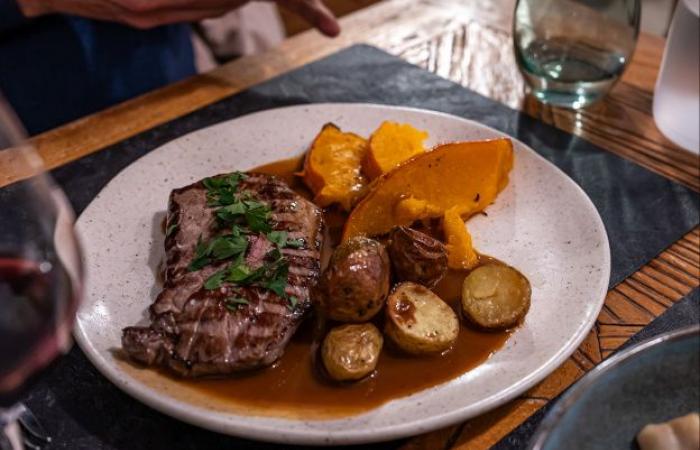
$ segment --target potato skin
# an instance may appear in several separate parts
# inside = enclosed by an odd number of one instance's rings
[[[403,351],[416,355],[438,353],[449,349],[459,335],[459,320],[452,308],[426,287],[410,282],[405,282],[396,286],[395,290],[391,293],[387,301],[385,329],[386,336]]]
[[[486,264],[475,269],[465,278],[462,290],[462,312],[466,320],[472,324],[484,330],[501,330],[515,326],[522,322],[529,309],[531,300],[531,288],[528,279],[514,268],[501,264]]]
[[[447,251],[443,243],[426,234],[407,227],[397,227],[392,230],[388,250],[395,276],[400,280],[418,283],[430,288],[435,286],[442,278],[446,272],[448,262]]]
[[[375,370],[383,344],[383,337],[377,328],[370,323],[351,324],[335,327],[326,335],[321,348],[322,361],[329,376],[338,381],[347,381],[358,380],[370,374]]]
[[[370,319],[382,308],[390,287],[390,266],[388,254],[382,244],[374,240],[363,237],[356,237],[342,244],[334,251],[327,269],[322,275],[319,283],[315,291],[315,297],[320,305],[322,310],[330,319],[342,322],[355,323],[364,322]]]

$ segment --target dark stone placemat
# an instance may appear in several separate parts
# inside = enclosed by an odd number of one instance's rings
[[[612,257],[611,287],[617,284],[697,225],[699,213],[698,196],[689,189],[611,154],[581,139],[554,128],[372,47],[360,45],[345,50],[264,83],[55,170],[53,174],[64,189],[77,212],[81,212],[113,176],[136,159],[166,142],[196,129],[253,112],[286,105],[326,102],[363,102],[410,106],[441,111],[476,120],[505,132],[529,145],[572,177],[589,195],[601,214],[610,238]],[[231,438],[207,432],[171,419],[144,406],[122,393],[99,374],[77,347],[58,363],[28,397],[27,402],[55,438],[49,449],[118,449],[271,448],[275,446]],[[382,449],[397,448],[399,441],[373,446]]]
[[[700,324],[700,288],[696,288],[692,292],[676,303],[639,332],[632,337],[613,353],[613,355],[633,345],[670,331],[695,325]],[[566,391],[537,411],[518,427],[491,448],[494,450],[506,450],[527,448],[540,423],[556,402]]]

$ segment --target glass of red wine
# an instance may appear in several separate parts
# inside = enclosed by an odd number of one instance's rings
[[[22,448],[22,441],[16,421],[30,413],[18,402],[36,377],[58,356],[68,350],[71,344],[71,331],[78,303],[81,297],[82,271],[79,246],[73,229],[74,215],[64,195],[45,172],[42,161],[27,140],[20,124],[0,93],[0,450]]]

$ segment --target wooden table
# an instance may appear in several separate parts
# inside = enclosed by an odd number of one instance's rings
[[[541,105],[528,96],[514,60],[510,31],[514,0],[389,0],[343,18],[343,34],[335,40],[324,39],[317,32],[307,32],[287,40],[276,49],[264,54],[242,58],[210,72],[161,89],[35,137],[33,141],[49,167],[54,168],[216,101],[260,82],[356,43],[372,44],[484,95],[527,113],[549,124],[584,138],[609,151],[631,160],[695,190],[700,190],[700,166],[698,157],[674,145],[659,132],[651,115],[653,90],[664,45],[663,38],[641,34],[632,62],[620,81],[604,101],[585,111],[577,112]],[[474,450],[488,448],[592,368],[635,333],[700,283],[700,230],[696,228],[609,292],[596,325],[579,349],[558,369],[540,384],[512,402],[475,419],[408,440],[405,449],[427,449],[449,448]],[[0,187],[20,179],[27,174],[0,172]],[[4,167],[13,152],[0,152],[0,167]]]

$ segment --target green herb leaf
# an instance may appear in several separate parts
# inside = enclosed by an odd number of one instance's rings
[[[282,253],[281,252],[278,247],[273,247],[267,252],[266,257],[268,260],[272,260],[272,262],[268,264],[273,264],[280,261],[283,257]]]
[[[231,227],[231,235],[235,237],[238,237],[242,235],[247,233],[247,230],[242,229],[238,224],[232,224]]]
[[[286,245],[286,247],[297,248],[302,248],[304,245],[304,240],[300,238],[296,239],[287,240]]]
[[[281,262],[277,262],[277,267],[271,267],[273,274],[271,278],[263,282],[262,286],[272,291],[280,297],[286,298],[285,289],[287,285],[288,271],[288,265],[284,259]]]
[[[215,273],[207,279],[204,285],[204,289],[211,290],[216,289],[220,287],[223,281],[226,274],[226,270],[222,270]]]
[[[243,254],[240,254],[234,262],[228,269],[226,280],[232,282],[246,285],[247,284],[251,284],[256,281],[264,275],[264,266],[257,269],[253,269],[244,262]]]
[[[188,271],[195,271],[200,269],[209,264],[211,260],[208,255],[209,255],[209,247],[202,240],[201,236],[200,234],[195,250],[195,254],[192,260],[188,266]]]
[[[248,305],[249,303],[247,299],[239,297],[228,297],[228,298],[224,300],[225,304],[226,307],[230,310],[236,310],[245,305]]]
[[[235,194],[237,191],[239,182],[248,176],[240,172],[236,172],[226,177],[207,178],[203,180],[203,184],[207,189],[207,204],[210,206],[224,206],[235,202],[236,198]]]
[[[173,223],[167,227],[165,234],[166,237],[168,237],[174,233],[175,232],[176,232],[179,227],[179,224],[175,223]]]
[[[248,244],[247,237],[243,236],[224,235],[216,238],[210,243],[211,255],[218,260],[228,259],[246,251]]]
[[[267,239],[281,248],[285,247],[287,241],[288,233],[285,231],[272,231],[267,234]]]
[[[288,303],[288,308],[293,311],[296,307],[298,303],[298,298],[294,296],[290,296],[288,299],[289,305]]]
[[[276,245],[280,249],[289,247],[290,248],[299,248],[303,247],[304,243],[304,239],[288,239],[288,232],[284,231],[275,231],[268,232],[267,238]]]
[[[218,189],[222,188],[226,181],[222,178],[217,178],[209,177],[202,180],[203,185],[210,191],[218,190]]]
[[[247,208],[245,215],[246,220],[251,230],[255,232],[269,233],[272,229],[269,219],[271,215],[271,211],[268,205],[264,203],[256,201],[244,201],[244,203]]]
[[[224,222],[233,222],[244,216],[247,211],[247,207],[242,201],[235,200],[228,205],[220,208],[216,211],[216,214],[219,219]]]

